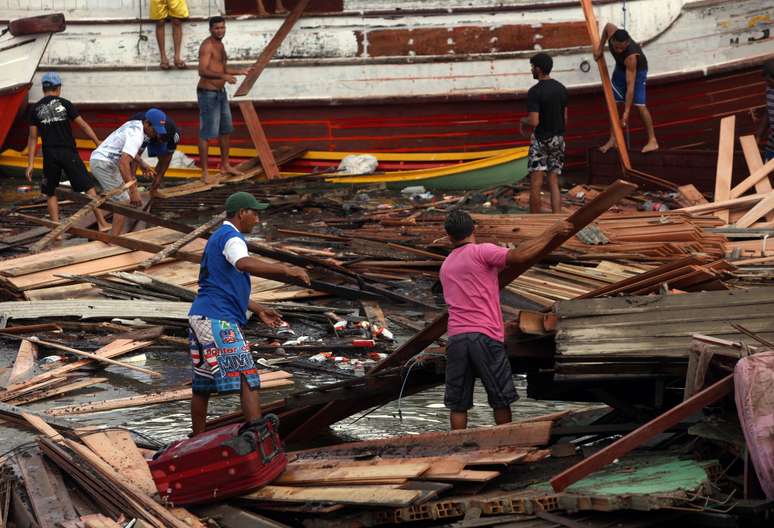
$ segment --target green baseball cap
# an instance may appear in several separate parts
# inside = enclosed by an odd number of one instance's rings
[[[269,207],[269,203],[259,202],[252,194],[241,191],[233,194],[228,197],[225,203],[225,209],[228,215],[234,214],[242,209],[263,210]]]

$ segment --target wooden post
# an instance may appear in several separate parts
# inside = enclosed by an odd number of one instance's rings
[[[754,135],[741,136],[739,139],[748,168],[748,171],[752,174],[761,168],[764,164]],[[766,194],[774,190],[768,177],[767,176],[755,183],[755,192],[759,194]],[[770,213],[766,215],[766,221],[770,222],[774,221],[774,213]]]
[[[76,222],[93,210],[96,210],[98,207],[111,198],[121,193],[136,183],[132,182],[124,183],[121,187],[114,189],[106,194],[97,198],[91,200],[90,202],[75,213],[66,221],[61,223],[44,237],[30,248],[30,253],[38,253],[59,236],[70,228]]]
[[[713,201],[722,201],[741,196],[741,191],[738,195],[733,195],[731,189],[733,165],[734,136],[735,124],[735,116],[732,115],[721,119],[716,174],[715,191]],[[721,210],[714,213],[715,216],[721,219],[728,224],[730,216],[728,210]]]
[[[689,417],[705,407],[724,397],[734,389],[732,373],[709,387],[703,390],[632,432],[556,476],[549,481],[556,492],[561,492],[571,485],[628,453],[650,439]]]
[[[264,49],[235,93],[235,97],[239,97],[247,95],[265,68],[295,24],[301,16],[311,0],[301,0],[294,8],[292,12],[288,15],[270,42]]]
[[[625,170],[631,170],[632,167],[628,153],[628,149],[620,123],[620,118],[613,93],[609,74],[604,56],[602,56],[596,61],[598,66],[602,83],[602,87],[607,107],[612,130],[616,143],[620,161]],[[593,10],[592,0],[580,0],[593,50],[598,49],[600,42],[600,38],[597,20]]]
[[[239,107],[263,168],[265,174],[268,180],[279,178],[279,170],[264,131],[254,107],[252,101],[239,101]]]
[[[175,255],[179,249],[204,233],[209,231],[225,219],[227,213],[223,212],[214,216],[209,221],[183,236],[173,243],[164,247],[161,251],[140,264],[143,269],[146,269],[166,258]]]

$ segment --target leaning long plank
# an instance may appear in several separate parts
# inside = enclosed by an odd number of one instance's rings
[[[733,390],[733,373],[694,395],[668,411],[582,461],[566,470],[549,481],[556,492],[561,492],[571,485],[628,453],[650,439],[691,416],[706,406],[718,401]]]
[[[753,207],[736,222],[736,227],[743,228],[749,227],[756,222],[762,217],[770,213],[774,210],[774,191],[769,193],[769,195]]]
[[[347,466],[331,468],[313,468],[309,469],[297,468],[287,470],[273,483],[279,485],[308,485],[325,484],[341,480],[353,482],[362,481],[376,481],[386,479],[408,479],[420,477],[431,467],[429,463],[393,464],[384,461],[380,464],[375,466]]]
[[[751,174],[760,169],[764,164],[754,135],[741,136],[739,139],[748,169]],[[774,190],[768,177],[765,177],[755,183],[755,192],[764,194],[769,193]],[[774,220],[774,213],[767,213],[766,220],[770,222]]]
[[[733,166],[734,133],[735,127],[735,115],[724,117],[721,121],[715,186],[714,201],[718,202],[738,197],[742,193],[732,196],[731,189]],[[720,210],[713,214],[727,223],[729,222],[729,214],[727,210]]]
[[[358,486],[354,487],[291,487],[270,485],[264,487],[257,491],[241,497],[240,500],[267,502],[290,502],[295,503],[318,502],[331,502],[350,505],[403,507],[411,505],[423,493],[415,490],[387,489],[379,487]]]
[[[148,465],[132,439],[128,431],[114,431],[98,432],[80,436],[81,440],[93,451],[136,486],[150,496],[154,494],[157,490]]]
[[[774,159],[770,160],[731,190],[730,198],[735,198],[739,197],[761,180],[769,175],[774,169]]]

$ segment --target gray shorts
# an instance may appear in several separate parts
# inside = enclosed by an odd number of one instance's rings
[[[197,89],[197,97],[200,115],[200,121],[199,138],[207,140],[229,134],[233,131],[232,117],[227,95],[225,89],[216,91],[212,90]]]
[[[90,163],[91,172],[102,188],[104,192],[108,192],[120,187],[124,184],[118,164],[103,160],[91,158]],[[128,191],[125,191],[111,198],[112,201],[123,202],[128,202],[130,199]]]

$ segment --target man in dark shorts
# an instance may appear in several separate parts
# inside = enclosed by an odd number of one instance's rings
[[[475,377],[480,377],[488,396],[488,403],[493,410],[496,424],[511,422],[510,404],[518,399],[504,345],[504,327],[499,297],[499,274],[505,267],[528,261],[555,235],[569,233],[573,226],[566,222],[559,222],[540,236],[522,243],[514,250],[487,243],[476,244],[474,220],[465,211],[455,210],[446,217],[445,229],[454,248],[441,265],[440,278],[449,314],[447,333],[449,337],[446,352],[446,384],[444,402],[450,413],[451,430],[467,428],[467,412],[473,405],[473,392]]]
[[[152,184],[150,189],[151,193],[163,186],[163,179],[166,172],[169,167],[175,150],[180,142],[181,136],[178,128],[173,120],[167,115],[165,125],[166,133],[153,138],[146,137],[143,142],[139,152],[140,156],[147,148],[147,153],[149,157],[156,157],[158,161],[155,168],[155,173]],[[130,120],[135,120],[144,121],[146,112],[139,112],[130,117]]]
[[[647,58],[639,45],[633,41],[627,31],[618,28],[609,22],[603,30],[600,40],[600,46],[593,52],[596,60],[602,57],[605,43],[609,40],[609,49],[615,61],[615,67],[612,77],[612,87],[615,98],[618,103],[624,103],[624,109],[621,119],[621,126],[625,129],[628,125],[632,106],[636,106],[646,129],[648,140],[641,152],[645,153],[657,150],[659,146],[655,135],[652,117],[646,105],[646,87],[648,68]],[[612,130],[609,141],[599,149],[603,153],[616,146]]]
[[[258,392],[260,379],[249,348],[240,330],[247,322],[246,311],[251,310],[266,326],[277,327],[282,323],[278,313],[250,300],[251,286],[250,275],[281,280],[290,276],[310,285],[310,279],[303,269],[265,261],[249,256],[244,234],[249,234],[258,222],[258,211],[268,207],[246,192],[237,192],[228,197],[225,204],[227,218],[208,240],[201,260],[198,292],[189,312],[189,336],[193,373],[191,413],[193,434],[197,435],[205,430],[208,402],[211,393],[225,394],[239,392],[242,410],[246,422],[252,422],[262,418]]]
[[[541,213],[541,190],[544,176],[547,172],[551,199],[552,213],[561,213],[561,198],[558,179],[562,171],[565,157],[565,141],[564,136],[567,117],[567,108],[568,94],[564,85],[549,76],[553,66],[553,59],[545,53],[538,53],[530,59],[533,78],[539,81],[528,92],[527,110],[529,114],[520,120],[520,132],[525,135],[525,127],[532,129],[528,163],[528,168],[530,175],[530,213]]]
[[[41,184],[41,190],[47,197],[48,210],[51,221],[59,223],[59,212],[58,201],[55,191],[60,182],[63,173],[74,191],[83,192],[93,198],[97,197],[94,181],[87,171],[85,166],[78,153],[70,122],[74,121],[95,144],[99,145],[100,141],[93,130],[70,101],[61,97],[61,78],[56,72],[48,72],[42,77],[43,98],[32,106],[29,116],[30,123],[28,142],[28,163],[25,174],[27,180],[31,182],[38,135],[41,134],[44,178]],[[95,213],[100,231],[111,228],[98,208]]]
[[[210,36],[203,41],[199,50],[199,65],[198,70],[200,78],[197,87],[197,97],[200,114],[199,145],[200,166],[202,170],[202,180],[206,183],[213,183],[209,176],[208,157],[208,149],[209,141],[215,138],[219,138],[221,154],[220,173],[224,175],[236,175],[240,172],[230,164],[230,135],[233,130],[232,118],[227,94],[225,88],[225,83],[236,84],[236,75],[246,75],[249,69],[228,67],[226,50],[222,42],[226,31],[225,19],[219,15],[209,19]]]

